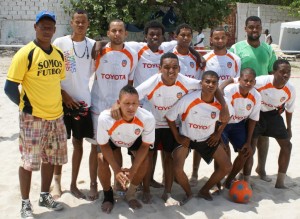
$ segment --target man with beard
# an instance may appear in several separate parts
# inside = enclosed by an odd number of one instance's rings
[[[230,78],[238,78],[240,75],[240,70],[241,66],[240,59],[238,56],[227,50],[226,46],[228,38],[225,31],[223,27],[218,27],[213,29],[210,37],[210,41],[213,46],[214,50],[203,56],[206,62],[205,71],[209,71],[209,70],[213,71],[217,73],[219,77],[219,86],[226,80]],[[201,158],[199,153],[196,151],[194,151],[193,158],[193,168],[192,175],[190,179],[190,186],[196,186],[198,181],[198,171]],[[226,151],[230,156],[230,148]]]
[[[266,75],[272,72],[273,68],[273,63],[275,62],[276,58],[275,54],[271,46],[264,42],[260,42],[259,38],[260,38],[262,31],[262,26],[261,19],[256,16],[251,16],[246,19],[245,26],[245,30],[247,34],[247,39],[243,41],[237,43],[232,46],[230,50],[241,58],[241,70],[247,68],[251,68],[255,71],[257,76]],[[269,182],[272,180],[266,175],[265,166],[269,145],[269,141],[268,137],[259,136],[257,147],[258,151],[258,163],[256,171],[262,180]]]

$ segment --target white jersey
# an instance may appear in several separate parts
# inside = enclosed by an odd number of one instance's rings
[[[176,54],[179,60],[180,69],[180,73],[186,76],[191,78],[200,79],[200,75],[201,71],[196,61],[197,61],[196,57],[190,52],[186,55],[183,55],[178,52],[176,48],[174,48],[173,51],[174,54]]]
[[[155,139],[155,120],[152,114],[146,110],[138,107],[136,114],[134,118],[131,122],[126,122],[124,119],[116,120],[113,119],[110,114],[110,110],[106,110],[101,113],[98,120],[97,136],[97,140],[98,144],[103,145],[109,142],[109,138],[117,147],[124,147],[128,148],[131,147],[138,137],[141,136],[143,142],[149,144],[153,144]]]
[[[139,94],[140,99],[146,98],[150,104],[149,109],[153,114],[155,118],[156,122],[156,128],[169,128],[165,117],[166,112],[183,96],[191,90],[200,89],[200,81],[195,79],[189,78],[178,73],[177,79],[174,85],[170,86],[164,85],[161,78],[161,73],[153,76],[149,79],[136,88]]]
[[[296,92],[294,86],[288,81],[284,87],[280,89],[275,88],[273,85],[274,75],[266,75],[262,76],[256,77],[256,83],[255,87],[261,95],[262,101],[261,107],[261,111],[265,112],[274,110],[281,106],[285,103],[285,108],[287,112],[292,113],[294,110],[295,106]]]
[[[230,123],[238,123],[243,120],[249,118],[255,121],[258,121],[261,107],[261,96],[258,91],[254,88],[251,89],[248,94],[247,97],[243,97],[240,93],[239,88],[239,84],[229,84],[224,90],[224,94],[227,99],[234,109],[234,114],[231,118],[229,122]]]
[[[214,133],[216,121],[219,120],[219,116],[221,108],[221,104],[215,100],[213,103],[208,103],[204,102],[201,98],[201,91],[195,91],[190,93],[185,96],[180,100],[168,111],[166,115],[167,119],[171,121],[175,121],[178,116],[180,117],[181,121],[180,133],[194,141],[194,140],[199,141],[204,141],[208,139],[210,135]],[[232,115],[232,108],[228,107],[231,115]]]
[[[94,62],[91,55],[92,51],[95,41],[87,37],[83,41],[79,42],[72,41],[71,36],[67,35],[56,39],[53,44],[61,49],[64,55],[66,70],[66,78],[61,82],[61,86],[63,90],[67,92],[76,102],[83,101],[90,107],[91,103],[91,96],[89,86],[89,82],[90,78],[94,71]],[[76,51],[77,57],[75,54]]]
[[[102,50],[102,55],[97,56],[96,63],[95,79],[92,88],[92,108],[91,108],[94,113],[98,114],[104,110],[109,108],[115,103],[119,96],[119,91],[126,85],[127,85],[129,80],[133,80],[134,75],[133,73],[137,63],[137,54],[127,46],[125,44],[123,50],[113,50],[109,44]]]
[[[219,85],[226,80],[230,78],[235,78],[240,76],[241,62],[240,58],[238,56],[231,52],[227,50],[227,54],[225,55],[217,55],[212,51],[208,53],[203,56],[206,61],[206,64],[205,71],[211,70],[216,72],[219,76]]]

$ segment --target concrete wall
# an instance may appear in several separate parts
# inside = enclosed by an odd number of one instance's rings
[[[279,6],[271,5],[258,4],[246,3],[237,3],[237,41],[240,41],[246,39],[246,34],[244,30],[246,18],[253,15],[258,17],[258,13],[262,21],[263,33],[265,29],[269,29],[273,39],[273,43],[278,44],[279,40],[280,28],[280,24],[283,22],[298,20],[297,18],[289,16],[287,10],[280,9]],[[265,35],[262,33],[261,41],[265,39]]]
[[[29,42],[35,38],[35,32],[33,26],[35,22],[35,18],[36,14],[42,10],[47,10],[52,11],[56,14],[57,18],[57,23],[56,25],[57,29],[54,38],[67,34],[68,34],[69,30],[68,30],[70,18],[68,14],[65,13],[61,4],[61,0],[1,0],[0,5],[0,44],[7,44],[11,45],[18,44],[25,44]],[[68,4],[69,1],[65,1],[64,4]]]

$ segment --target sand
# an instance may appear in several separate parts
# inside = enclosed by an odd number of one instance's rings
[[[162,193],[163,189],[158,189],[150,188],[153,195],[153,204],[143,205],[143,209],[137,210],[129,209],[127,203],[123,200],[118,198],[112,213],[109,215],[102,213],[100,208],[103,198],[102,188],[99,182],[99,188],[100,198],[93,202],[85,200],[78,200],[70,194],[69,189],[71,178],[71,164],[72,146],[71,141],[68,141],[68,152],[69,162],[63,166],[62,188],[64,192],[62,196],[59,200],[63,203],[65,208],[59,212],[53,212],[38,206],[38,201],[40,189],[40,172],[33,172],[30,196],[36,218],[76,219],[83,218],[183,218],[294,218],[300,218],[300,149],[299,145],[300,139],[299,131],[300,127],[300,106],[299,95],[298,95],[292,124],[293,130],[293,136],[292,140],[293,146],[290,164],[287,172],[286,183],[289,188],[283,190],[274,188],[278,166],[277,165],[277,160],[279,152],[279,147],[274,139],[270,139],[270,147],[266,169],[273,181],[269,183],[260,180],[254,170],[252,173],[251,182],[253,189],[253,196],[251,200],[248,204],[238,204],[231,202],[228,196],[228,191],[224,191],[219,195],[214,195],[214,200],[210,202],[198,198],[194,198],[187,204],[181,207],[177,206],[166,207],[160,197]],[[18,169],[20,157],[18,146],[18,107],[7,98],[3,91],[7,70],[11,61],[11,55],[0,55],[0,146],[1,150],[0,159],[1,172],[0,177],[0,218],[20,218],[21,199],[19,190]],[[89,142],[84,142],[84,153],[78,179],[78,187],[86,194],[88,193],[89,183],[88,157],[90,149]],[[208,165],[201,161],[199,172],[199,181],[197,187],[193,187],[193,191],[196,195],[200,188],[205,182],[212,172],[213,165]],[[299,63],[293,62],[293,66],[291,82],[296,86],[296,90],[300,95],[300,72]],[[172,191],[174,197],[178,199],[182,198],[184,193],[180,186],[174,183]],[[159,156],[155,175],[155,179],[160,182],[162,181],[162,169]],[[185,169],[188,176],[191,174],[192,164],[192,154],[190,154],[186,160]],[[124,150],[124,167],[130,167],[130,159]],[[255,166],[257,160],[255,155]]]

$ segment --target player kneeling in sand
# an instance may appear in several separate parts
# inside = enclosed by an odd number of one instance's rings
[[[103,187],[104,199],[101,207],[103,212],[110,213],[114,204],[113,191],[111,185],[111,172],[109,166],[113,169],[116,179],[125,190],[129,183],[125,198],[131,208],[137,209],[142,207],[141,203],[135,198],[136,189],[141,182],[145,175],[148,163],[148,159],[147,155],[150,147],[154,142],[155,136],[155,120],[152,114],[146,110],[139,107],[139,97],[135,88],[129,85],[127,85],[120,90],[118,105],[119,103],[122,118],[118,120],[112,119],[110,110],[104,110],[100,115],[98,121],[97,135],[98,149],[98,162],[101,162],[98,166],[98,177]],[[127,148],[131,151],[135,158],[131,168],[123,168],[122,165],[121,147]]]

